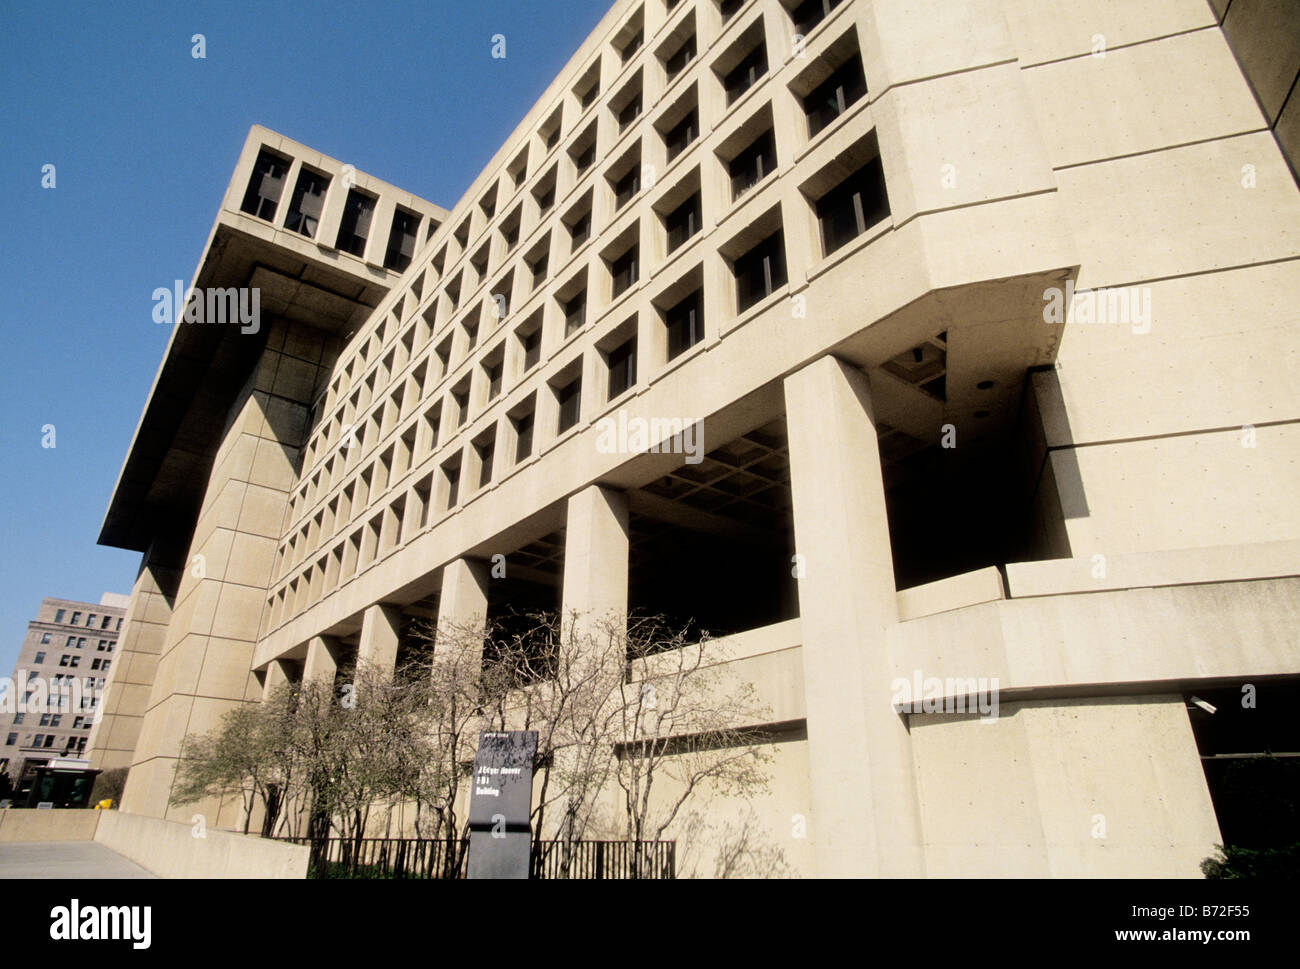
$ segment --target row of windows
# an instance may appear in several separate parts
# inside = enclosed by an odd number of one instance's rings
[[[439,446],[448,426],[452,436],[469,420],[473,370],[451,387],[446,398],[427,410],[423,421],[413,425],[281,548],[278,575],[284,575],[377,496]],[[889,211],[883,173],[878,156],[873,155],[814,202],[825,255],[829,255],[887,217]],[[340,454],[306,482],[291,506],[291,520],[295,520],[299,504],[313,508],[320,495],[327,494],[366,454],[364,440],[378,440],[395,427],[447,375],[449,350],[438,354],[442,361],[432,379],[425,368],[418,368],[397,395],[357,432],[345,465]],[[779,228],[729,260],[735,279],[736,312],[744,312],[787,283],[783,234]],[[662,310],[668,362],[701,340],[703,331],[703,302],[696,293]],[[535,313],[514,333],[524,378],[540,360],[541,313]],[[609,261],[612,292],[615,298],[639,280],[639,247],[634,242],[623,254]],[[700,229],[700,201],[698,191],[667,215],[678,245]],[[585,284],[575,292],[560,294],[565,340],[587,323],[587,290]],[[489,404],[503,391],[504,344],[501,352],[490,354],[480,365],[482,406]],[[560,417],[559,434],[576,422],[578,383],[559,388]],[[612,383],[617,386],[635,359],[634,346],[615,349]],[[469,336],[465,356],[473,350],[473,338]],[[770,131],[758,140],[770,141]]]
[[[60,726],[63,714],[44,713],[40,715],[40,726]],[[92,726],[91,717],[87,715],[76,715],[74,719],[71,729],[88,729]],[[16,726],[23,725],[27,714],[23,713],[14,713],[11,723]],[[94,698],[83,698],[82,709],[92,709],[94,705]],[[87,678],[87,688],[93,687],[94,683],[93,678]],[[66,708],[68,704],[64,702],[55,705]],[[66,701],[66,697],[60,699]]]
[[[107,630],[112,626],[114,618],[110,615],[100,616],[94,613],[89,613],[86,617],[85,627],[94,629],[98,621],[100,630]],[[74,625],[81,625],[82,611],[73,611],[67,624]],[[57,609],[54,622],[60,624],[65,622],[66,609]],[[121,629],[122,617],[116,619],[115,631]],[[42,642],[49,642],[46,637]],[[49,633],[44,634],[47,638]]]
[[[459,505],[466,478],[475,493],[491,484],[497,471],[497,451],[503,437],[516,465],[533,455],[537,409],[535,392],[510,412],[504,422],[492,424],[415,485],[309,568],[272,599],[271,624],[312,603],[429,525],[433,511],[447,512]],[[872,157],[817,201],[825,251],[833,252],[888,216],[888,204],[879,157]],[[334,500],[281,550],[279,574],[285,573],[349,523],[352,509],[367,508],[367,501],[403,475],[412,462],[406,457],[396,472],[389,462],[390,448],[361,479],[361,490],[344,489],[342,507]],[[784,228],[778,223],[760,240],[731,262],[738,310],[747,311],[787,283]],[[604,370],[604,402],[612,402],[636,384],[638,355],[636,319],[618,328],[597,348]],[[704,290],[700,284],[661,311],[668,362],[698,344],[705,337]],[[554,435],[558,438],[580,422],[584,372],[581,356],[543,388],[553,396]],[[500,392],[500,364],[486,370],[489,401]],[[425,421],[432,431],[429,452],[435,447],[442,406],[436,404]],[[464,423],[469,389],[452,397],[458,426]],[[567,302],[571,310],[580,299],[576,295]],[[416,513],[407,519],[408,507]]]
[[[65,648],[85,649],[87,642],[85,637],[67,636],[65,644]],[[115,645],[115,640],[102,640],[98,640],[97,651],[112,651]],[[47,632],[42,634],[40,641],[40,645],[49,645],[52,640],[52,635]]]
[[[304,467],[312,467],[316,455],[336,445],[344,427],[351,426],[357,412],[369,406],[375,387],[386,384],[391,373],[401,369],[416,349],[417,332],[421,346],[435,326],[436,302],[396,345],[381,364],[312,440],[304,457]],[[739,199],[778,167],[773,134],[770,126],[730,160],[728,168],[734,199]],[[701,221],[699,192],[695,192],[661,216],[669,255],[699,230]],[[484,301],[482,312],[462,319],[467,354],[476,346],[481,322],[493,323],[508,314],[514,290],[513,271],[499,281],[492,299]],[[817,89],[831,91],[840,113],[865,93],[865,87],[853,79],[862,77],[860,60],[854,48],[851,58]],[[612,298],[616,298],[636,281],[639,270],[639,251],[631,246],[608,259],[612,282]],[[534,291],[546,279],[552,247],[549,232],[525,259]],[[421,380],[442,378],[450,370],[454,333],[444,338],[436,349],[432,378],[427,371],[416,375]],[[569,333],[583,326],[586,316],[585,290],[565,300],[563,308]],[[639,190],[640,167],[634,164],[614,186],[623,203]],[[581,217],[569,225],[574,250],[590,236],[590,203]],[[540,355],[540,349],[531,343],[539,338],[536,327],[523,327],[519,336],[530,344],[524,348],[527,355]],[[447,286],[454,307],[459,284]],[[371,423],[381,426],[380,434],[387,434],[382,415],[377,421],[372,415]],[[381,347],[386,322],[376,336]],[[690,177],[699,178],[698,169]]]
[[[241,206],[241,212],[274,223],[292,159],[264,147],[259,152]],[[302,165],[283,222],[283,228],[315,240],[331,181],[330,175]],[[349,185],[334,247],[364,259],[378,197],[370,193]],[[399,206],[395,212],[389,231],[383,267],[400,273],[408,268],[414,256],[422,215]],[[431,236],[439,224],[431,218],[426,237]]]
[[[767,71],[761,19],[741,40],[755,48],[720,79],[737,97]],[[699,136],[698,108],[690,107],[665,113],[676,120],[659,133],[665,138],[670,161]],[[451,314],[457,311],[461,289],[481,284],[489,269],[490,239],[468,261],[479,277],[472,285],[463,272],[445,287]],[[619,167],[610,180],[617,208],[640,191],[640,154]],[[591,236],[591,204],[588,198],[573,206],[563,219],[575,249]],[[598,156],[594,123],[572,145],[569,152],[580,177]],[[532,191],[541,217],[554,205],[556,187],[555,168],[551,169]],[[599,58],[573,88],[583,106],[592,102],[599,93]],[[640,115],[639,87],[633,94],[620,94],[613,103],[620,117],[620,130]],[[519,239],[521,208],[517,208],[500,224],[507,255]],[[809,29],[838,3],[825,0],[821,14],[813,18],[809,5],[788,8],[795,23]],[[528,177],[528,147],[506,169],[507,176],[517,190]],[[692,30],[667,59],[680,55],[682,67],[693,58],[693,14],[681,22]],[[481,198],[477,208],[489,222],[496,214],[499,187],[494,183]],[[563,105],[539,129],[549,135],[544,141],[548,152],[558,141]],[[453,235],[463,251],[469,244],[472,211]],[[535,280],[545,273],[548,252],[529,262]],[[447,259],[447,246],[430,263],[435,272],[441,274]],[[494,299],[509,298],[509,280],[495,287]],[[760,159],[746,157],[736,166],[748,173]],[[629,24],[641,24],[640,11],[629,19]],[[350,386],[356,361],[347,368]],[[635,36],[637,31],[628,27],[620,35]],[[752,175],[737,174],[737,181],[752,180]],[[851,93],[840,102],[850,103],[857,98]],[[364,346],[359,358],[364,368],[366,355]],[[810,131],[825,124],[810,122]],[[422,278],[413,287],[418,292]],[[813,118],[811,103],[807,108]]]
[[[464,344],[466,357],[477,346],[481,321],[497,321],[509,311],[517,273],[512,269],[495,288],[493,306],[485,299],[482,312],[462,319],[460,328],[440,341],[433,354],[351,436],[343,433],[374,395],[432,336],[438,308],[436,300],[329,421],[323,422],[305,456],[305,467],[347,435],[348,449],[391,433],[425,391],[448,375],[455,340]],[[281,552],[283,574],[351,519],[350,514],[416,462],[418,428],[413,424],[409,433],[301,529]],[[835,196],[824,195],[815,202],[827,254],[887,214],[882,182],[863,173],[859,181],[873,189],[843,184]],[[817,133],[866,93],[856,39],[837,53],[829,76],[802,96],[810,132]],[[737,309],[744,310],[784,283],[784,238],[778,234],[734,260]],[[777,158],[770,127],[726,161],[734,200],[746,194],[777,167]],[[423,450],[436,448],[441,426],[463,427],[469,416],[473,370],[449,389],[446,399],[425,415],[432,432]],[[316,504],[357,461],[341,452],[305,482],[294,500],[291,521]],[[700,194],[695,191],[661,215],[670,255],[701,229]],[[669,360],[699,341],[702,333],[702,305],[665,312]],[[722,78],[734,101],[766,74],[766,55],[760,32],[756,46]],[[616,299],[639,280],[641,255],[635,243],[607,259],[611,299]],[[565,285],[558,294],[566,337],[587,324],[587,287]],[[535,289],[548,275],[553,240],[549,232],[523,259],[524,281]],[[629,164],[610,171],[610,187],[617,210],[640,191],[640,164]],[[575,251],[592,235],[589,193],[562,218]],[[698,108],[693,104],[667,132],[671,152],[679,153],[699,136]],[[541,326],[532,317],[516,330],[526,374],[541,358]],[[577,378],[557,390],[559,434],[574,423],[581,380]],[[504,353],[498,348],[481,363],[488,403],[501,394]],[[358,361],[385,345],[384,331],[399,319],[395,310],[346,369],[349,385]],[[616,360],[609,379],[617,387],[635,367],[635,348],[629,345]],[[544,211],[554,204],[555,184],[552,169],[533,192]],[[508,253],[519,240],[519,208],[501,222]],[[575,140],[571,154],[578,163],[595,162],[594,125],[592,140]],[[443,287],[453,313],[458,307],[460,291],[468,283],[468,269]],[[488,249],[486,244],[467,261],[482,278],[488,271]],[[526,151],[507,170],[518,188],[527,176]],[[488,219],[496,214],[496,185],[483,196],[478,208]],[[463,248],[469,241],[469,220],[454,233]],[[628,122],[640,111],[632,98],[623,105]],[[440,273],[447,254],[444,246],[429,268]],[[422,272],[410,287],[418,300],[426,276]],[[688,43],[683,42],[682,66],[694,58]],[[531,425],[519,438],[531,448]],[[486,444],[474,444],[483,457],[490,457]],[[459,488],[459,470],[453,479],[448,481],[453,491]],[[337,398],[342,378],[330,390]],[[828,3],[822,16],[837,4]]]
[[[68,736],[65,742],[65,750],[71,751],[84,752],[88,738]],[[38,748],[52,748],[57,738],[53,735],[36,734],[30,746]],[[9,733],[6,742],[8,746],[14,746],[18,744],[19,735],[15,733]]]

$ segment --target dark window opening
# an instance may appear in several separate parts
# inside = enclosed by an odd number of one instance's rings
[[[590,238],[592,226],[591,214],[588,210],[573,223],[570,229],[572,248],[575,250]]]
[[[638,92],[629,103],[622,108],[618,114],[619,129],[620,133],[628,128],[642,114],[642,94]]]
[[[399,272],[405,271],[412,261],[418,236],[418,228],[422,217],[414,213],[398,209],[394,215],[384,262],[385,268]]]
[[[797,34],[806,35],[823,20],[840,4],[841,0],[804,0],[791,13]]]
[[[743,94],[756,84],[767,72],[768,66],[765,48],[762,44],[746,56],[724,79],[728,105],[732,104]]]
[[[630,201],[640,190],[640,165],[635,165],[614,184],[616,210],[620,209]]]
[[[581,377],[579,376],[563,387],[557,390],[557,400],[559,404],[559,415],[557,433],[563,433],[578,423],[580,412],[581,392]]]
[[[534,420],[534,413],[531,411],[513,420],[516,437],[515,462],[519,463],[531,456],[532,452]]]
[[[563,304],[563,309],[565,317],[565,334],[566,338],[586,324],[586,291],[584,290]]]
[[[703,308],[702,291],[697,289],[667,311],[665,317],[668,341],[667,358],[671,360],[698,343],[703,337]]]
[[[881,162],[877,156],[817,201],[816,210],[822,237],[824,254],[829,255],[889,216],[890,212]]]
[[[258,154],[241,209],[244,212],[269,221],[274,221],[275,216],[288,168],[288,162],[264,150]]]
[[[693,109],[664,136],[667,149],[669,163],[689,147],[699,136],[699,130],[698,109]]]
[[[860,58],[855,54],[829,78],[810,93],[803,102],[808,121],[810,136],[815,136],[867,93],[866,83]]]
[[[742,312],[756,304],[787,282],[782,230],[778,230],[734,262],[734,273],[736,278],[738,311]]]
[[[700,193],[698,191],[665,217],[665,225],[667,232],[667,247],[670,254],[700,231],[702,219]]]
[[[522,344],[524,351],[524,371],[526,372],[538,363],[540,359],[541,331],[540,327],[523,337]]]
[[[319,226],[319,222],[329,181],[327,177],[302,168],[292,196],[289,210],[284,227],[290,231],[297,232],[309,238],[314,238]]]
[[[670,82],[687,67],[697,54],[696,38],[693,33],[665,62],[667,77]]]
[[[375,205],[375,199],[352,188],[347,197],[336,243],[336,248],[359,257],[363,256]]]
[[[636,383],[636,338],[632,337],[617,348],[611,351],[608,356],[609,376],[607,400],[612,400],[631,388]]]
[[[626,291],[638,281],[638,262],[639,246],[633,246],[628,252],[614,260],[611,264],[612,284],[612,297],[616,298]]]
[[[777,162],[773,131],[769,130],[757,138],[752,144],[733,159],[728,167],[732,185],[733,200],[740,198],[776,168]]]

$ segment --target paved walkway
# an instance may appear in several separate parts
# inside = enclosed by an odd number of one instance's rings
[[[150,879],[158,877],[103,845],[93,841],[70,841],[66,842],[25,842],[0,844],[0,879],[73,878],[93,879],[97,878],[116,879],[131,878]]]

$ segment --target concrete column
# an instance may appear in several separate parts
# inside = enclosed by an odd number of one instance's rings
[[[799,582],[813,831],[819,876],[920,876],[925,871],[909,734],[904,719],[893,710],[886,642],[886,628],[899,620],[880,458],[868,383],[861,372],[827,355],[786,378],[785,387],[796,551],[804,556],[805,575]]]
[[[378,603],[367,608],[364,612],[357,657],[358,669],[367,666],[389,673],[395,670],[400,636],[401,611],[398,607]]]
[[[562,621],[566,625],[578,614],[575,632],[609,618],[625,619],[628,605],[629,527],[628,502],[625,494],[599,485],[592,485],[569,497],[567,510],[562,599]]]
[[[459,558],[444,566],[438,610],[438,621],[439,631],[435,639],[435,651],[441,648],[446,636],[446,624],[453,624],[458,627],[481,628],[486,626],[488,605],[488,583],[490,579],[489,565],[485,561]],[[480,659],[482,645],[479,641],[478,648]]]
[[[334,683],[338,662],[338,654],[336,644],[326,637],[316,636],[309,641],[306,660],[304,665],[303,682],[319,681],[330,685]]]
[[[290,683],[292,678],[289,674],[287,664],[279,659],[270,661],[266,671],[263,688],[263,700],[267,699],[275,690]]]

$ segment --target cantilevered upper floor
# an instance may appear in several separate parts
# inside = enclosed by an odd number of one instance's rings
[[[444,222],[447,211],[257,124],[251,128],[188,290],[170,315],[173,332],[140,419],[101,529],[99,543],[143,551],[164,523],[192,517],[202,496],[205,472],[220,441],[229,408],[266,339],[266,327],[240,318],[235,308],[308,324],[347,339],[366,319],[407,267],[417,246]]]

